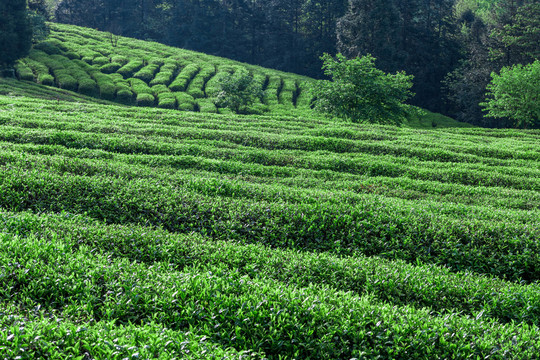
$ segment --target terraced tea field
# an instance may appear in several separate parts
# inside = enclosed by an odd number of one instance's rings
[[[276,116],[237,116],[116,105],[63,91],[62,99],[52,88],[6,81],[0,99],[0,359],[47,359],[204,358],[419,359],[451,358],[534,359],[540,352],[540,131],[441,128],[430,130],[338,123],[319,118]],[[191,96],[202,111],[197,92],[219,74],[220,64],[196,69],[179,61],[167,80],[183,91],[170,91],[177,98]],[[123,88],[126,92],[162,77],[142,78],[142,69],[154,75],[162,73],[168,61],[141,64],[122,58],[106,78],[115,80],[115,102]],[[92,41],[81,38],[77,54],[66,48],[60,54],[32,53],[59,62],[71,57],[81,70],[99,61],[113,69],[106,50],[92,49]],[[268,82],[270,104],[288,104],[298,91],[286,78],[269,77]],[[76,36],[76,28],[55,27],[54,36]],[[101,91],[98,75],[90,75],[94,91]],[[112,75],[125,71],[130,81]],[[182,72],[192,82],[180,83]],[[163,59],[176,56],[164,52]]]
[[[119,38],[112,40],[109,34],[85,28],[51,23],[51,35],[49,40],[39,44],[32,50],[28,58],[19,61],[16,68],[18,78],[22,80],[35,81],[41,84],[78,92],[82,94],[125,104],[211,113],[228,113],[229,109],[217,108],[211,100],[219,90],[217,86],[220,78],[229,73],[233,73],[241,69],[248,70],[263,86],[266,91],[266,96],[262,101],[250,107],[251,113],[261,113],[269,111],[281,113],[292,113],[309,109],[311,97],[306,90],[306,82],[311,80],[301,76],[275,71],[191,51],[168,47],[161,44],[126,38]]]

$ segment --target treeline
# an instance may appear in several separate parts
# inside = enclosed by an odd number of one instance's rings
[[[402,70],[415,76],[412,103],[474,124],[491,127],[508,125],[504,119],[485,119],[480,104],[484,99],[491,72],[497,72],[504,66],[532,62],[540,52],[540,5],[538,0],[337,0],[68,0],[60,0],[53,10],[55,21],[90,27],[126,36],[158,41],[163,43],[318,78],[322,76],[320,56],[325,52],[333,54],[340,52],[350,57],[370,53],[377,58],[377,66],[387,72]]]

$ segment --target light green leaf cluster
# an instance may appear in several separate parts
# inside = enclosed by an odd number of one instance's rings
[[[513,120],[516,127],[523,128],[530,128],[540,125],[540,61],[536,60],[535,62],[527,65],[523,65],[519,64],[512,67],[505,67],[501,70],[500,74],[492,73],[492,79],[487,88],[488,101],[481,103],[487,112],[486,117],[503,118],[509,118]]]
[[[232,74],[227,74],[222,77],[218,83],[219,91],[215,99],[215,104],[219,107],[225,107],[230,109],[237,113],[245,112],[246,108],[258,100],[262,100],[264,93],[262,89],[262,84],[257,81],[245,70],[240,70]]]
[[[315,109],[326,114],[357,122],[365,122],[383,124],[399,124],[406,120],[409,107],[403,103],[413,95],[410,90],[412,83],[413,76],[400,72],[393,74],[387,74],[375,67],[375,58],[370,55],[352,59],[347,59],[339,53],[335,59],[328,54],[324,54],[321,58],[324,62],[323,68],[326,75],[330,76],[332,80],[321,80],[313,85],[312,92],[315,98]]]

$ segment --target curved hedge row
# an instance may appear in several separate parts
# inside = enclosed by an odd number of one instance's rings
[[[125,39],[113,47],[106,33],[97,33],[91,34],[79,29],[65,29],[63,25],[53,24],[51,39],[36,46],[36,50],[44,53],[39,61],[52,70],[51,74],[36,75],[36,81],[93,96],[126,104],[135,104],[143,106],[155,106],[163,108],[212,113],[231,113],[226,109],[216,109],[213,98],[217,95],[217,84],[222,74],[234,72],[243,69],[255,75],[256,79],[267,89],[265,103],[256,103],[247,110],[251,114],[262,114],[271,110],[283,114],[296,114],[296,104],[300,89],[296,83],[300,82],[293,75],[259,68],[248,64],[240,64],[231,60],[217,58],[184,50],[168,48],[162,45],[147,43],[143,46],[133,39]],[[135,88],[127,89],[122,85],[113,90],[110,85],[104,85],[105,78],[99,75],[94,75],[81,81],[75,74],[71,73],[74,69],[61,69],[52,64],[50,57],[61,56],[71,60],[79,60],[92,66],[92,70],[85,70],[90,74],[97,72],[107,75],[121,75],[124,80],[135,78],[143,81],[151,87],[157,85],[168,86],[173,93],[184,92],[196,99],[203,99],[199,102],[179,101],[177,94],[157,96],[152,100],[147,92],[143,94]],[[30,72],[25,72],[25,79],[31,80]],[[310,111],[309,107],[300,107],[303,112]],[[33,74],[37,72],[33,66]]]

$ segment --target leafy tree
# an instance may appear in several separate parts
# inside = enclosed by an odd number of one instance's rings
[[[386,72],[404,71],[415,76],[415,83],[413,89],[416,95],[412,102],[417,105],[436,111],[443,111],[445,105],[441,99],[441,82],[447,73],[455,68],[461,55],[455,37],[458,31],[453,14],[453,0],[426,1],[422,0],[349,0],[349,7],[347,13],[337,21],[337,49],[346,56],[353,57],[371,54],[377,58],[377,67]]]
[[[491,79],[491,73],[500,71],[503,66],[509,66],[519,63],[524,64],[532,62],[538,55],[538,19],[539,13],[538,0],[493,0],[487,1],[459,0],[456,6],[459,16],[457,20],[462,30],[460,36],[461,47],[465,50],[465,60],[447,76],[445,83],[449,102],[454,106],[451,113],[457,120],[472,123],[476,125],[492,127],[503,127],[512,126],[511,119],[485,117],[480,104],[486,101],[486,88]]]
[[[35,44],[41,41],[46,39],[49,34],[49,28],[46,23],[46,22],[49,17],[47,6],[45,0],[28,0],[28,17],[31,24],[33,33],[32,42]]]
[[[264,94],[262,88],[262,84],[254,79],[247,71],[238,71],[233,74],[229,74],[223,77],[218,84],[219,91],[215,100],[215,104],[220,107],[226,107],[237,113],[243,113],[247,112],[247,108],[257,100],[262,99]]]
[[[540,58],[540,3],[532,3],[523,5],[517,9],[514,17],[508,23],[494,29],[491,36],[499,41],[501,45],[500,48],[491,48],[490,50],[494,58],[505,56],[510,63],[525,63]]]
[[[515,127],[525,128],[540,127],[540,60],[524,66],[520,64],[510,67],[503,67],[500,74],[492,73],[492,81],[487,85],[488,95],[487,101],[481,104],[488,112],[485,116],[490,117],[501,118],[505,117],[514,120]]]
[[[0,2],[0,68],[9,68],[14,64],[16,60],[25,56],[31,48],[32,40],[32,29],[31,24],[28,18],[27,9],[27,4],[26,0],[11,0]]]
[[[393,74],[387,74],[376,68],[374,64],[376,59],[369,54],[360,58],[348,59],[340,53],[335,58],[325,53],[321,58],[324,62],[323,67],[325,74],[331,77],[333,81],[321,80],[316,83],[311,90],[315,98],[315,109],[332,116],[336,116],[356,122],[366,122],[384,124],[399,124],[405,119],[411,108],[403,103],[413,95],[410,90],[412,83],[413,76],[400,72]]]

